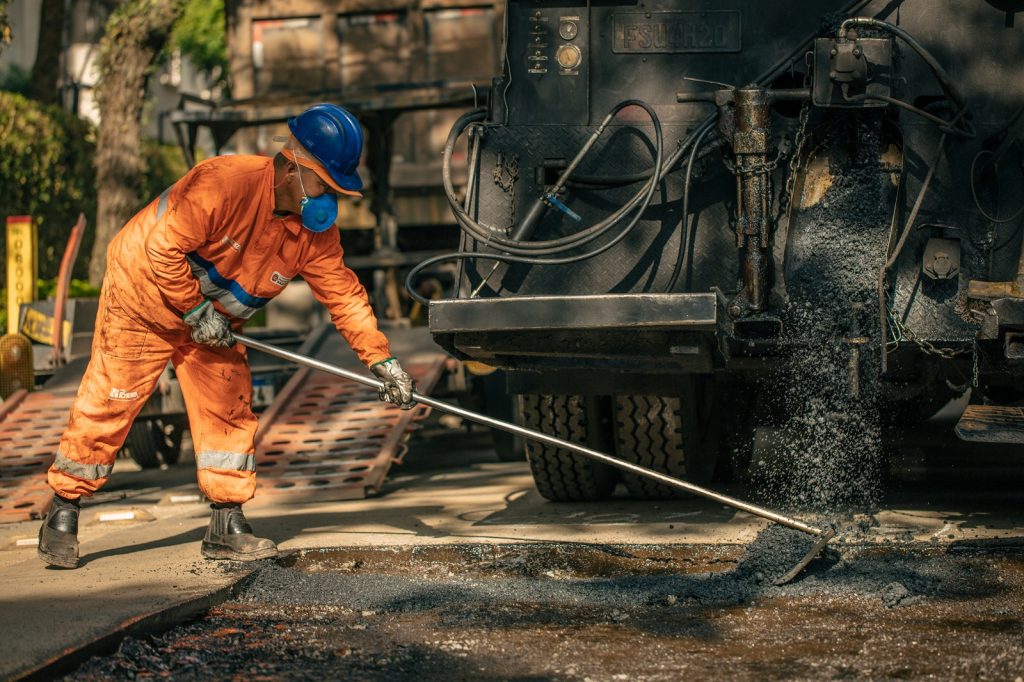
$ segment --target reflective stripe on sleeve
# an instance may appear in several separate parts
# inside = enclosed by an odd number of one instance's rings
[[[62,454],[58,453],[52,467],[74,477],[84,480],[98,480],[104,478],[109,477],[113,469],[113,465],[97,464],[88,464],[77,462],[66,457]]]
[[[242,471],[255,471],[255,456],[251,454],[223,451],[203,451],[196,454],[197,469],[211,469],[211,468]]]
[[[269,302],[269,298],[253,296],[247,292],[235,281],[220,275],[213,264],[199,256],[195,251],[186,255],[186,259],[189,264],[193,274],[199,281],[201,290],[204,296],[218,301],[230,315],[242,319],[247,319]]]
[[[174,185],[173,185],[165,190],[160,194],[157,209],[157,219],[162,218],[166,211],[168,205],[170,192]]]

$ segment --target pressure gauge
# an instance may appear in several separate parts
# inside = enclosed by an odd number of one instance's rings
[[[574,21],[562,20],[559,26],[559,34],[562,39],[568,41],[572,40],[578,35],[578,26]]]
[[[562,45],[557,49],[555,57],[560,67],[565,70],[572,70],[577,68],[581,62],[581,53],[578,47],[574,45]]]

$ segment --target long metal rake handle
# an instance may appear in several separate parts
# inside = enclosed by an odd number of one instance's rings
[[[798,520],[761,507],[696,485],[556,437],[464,409],[415,392],[415,401],[475,422],[580,454],[626,471],[641,475],[673,487],[749,513],[799,531],[827,539],[832,537],[833,532],[814,527]],[[384,382],[368,376],[354,372],[235,333],[234,340],[245,346],[317,370],[345,378],[373,388],[380,388]]]

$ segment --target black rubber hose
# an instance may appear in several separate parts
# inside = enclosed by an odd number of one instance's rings
[[[955,136],[970,139],[976,136],[975,130],[971,127],[955,127],[968,110],[962,109],[952,120],[947,120],[930,113],[902,100],[893,97],[877,94],[865,93],[858,95],[848,96],[844,95],[844,99],[851,102],[872,99],[884,102],[897,107],[904,109],[937,125],[940,130]],[[962,124],[969,126],[966,121]]]
[[[678,257],[673,267],[671,277],[665,289],[665,293],[671,293],[677,285],[678,281],[686,255],[686,245],[689,240],[688,222],[689,206],[689,198],[693,164],[703,139],[713,128],[708,126],[699,133],[693,143],[686,167],[683,196]]]
[[[598,190],[632,184],[650,178],[652,169],[637,173],[618,176],[599,176],[583,175],[574,173],[567,184],[573,187],[584,189]],[[697,154],[695,161],[699,161],[712,154],[720,147],[726,144],[723,138],[717,138],[701,149]],[[669,167],[667,163],[663,179],[670,174],[686,169],[681,167]]]
[[[868,26],[889,32],[898,37],[915,51],[921,57],[934,73],[940,85],[948,97],[953,100],[960,110],[967,109],[965,98],[960,94],[949,75],[935,57],[925,48],[906,30],[894,24],[870,17],[851,17],[842,22],[839,33],[844,35],[849,25]]]
[[[429,305],[428,300],[415,291],[413,284],[421,271],[437,263],[454,260],[477,259],[509,263],[518,263],[534,265],[562,265],[578,262],[592,258],[612,248],[624,239],[636,226],[649,205],[664,175],[665,165],[662,158],[662,143],[660,122],[652,110],[657,140],[654,169],[651,179],[646,185],[635,213],[626,226],[608,242],[586,253],[559,258],[549,258],[528,257],[506,254],[493,254],[478,252],[464,252],[439,255],[421,262],[412,268],[406,276],[405,285],[411,296],[422,304]],[[686,145],[681,145],[679,150],[672,155],[677,161]],[[626,209],[621,209],[615,213],[620,215]]]
[[[629,213],[638,206],[645,194],[652,193],[660,180],[651,179],[625,205],[610,216],[588,228],[558,239],[539,241],[517,241],[498,234],[473,220],[458,202],[451,176],[451,157],[458,139],[468,126],[483,119],[485,114],[481,109],[462,116],[452,128],[445,146],[442,167],[442,179],[451,209],[460,227],[476,240],[515,255],[528,256],[559,254],[584,245],[603,235],[617,224]],[[663,152],[663,138],[660,120],[650,106],[638,100],[626,100],[613,107],[610,116],[628,106],[641,106],[651,118],[654,127],[656,159],[661,159]]]
[[[499,254],[491,254],[479,252],[464,252],[439,255],[426,260],[413,267],[406,276],[405,285],[410,295],[422,304],[429,305],[429,301],[415,291],[413,284],[421,271],[440,262],[456,260],[478,259],[509,263],[519,263],[539,265],[558,265],[578,262],[594,257],[616,245],[630,232],[643,213],[645,206],[633,218],[628,226],[624,229],[611,241],[593,251],[575,256],[555,259],[528,258]],[[684,140],[658,173],[659,183],[670,167],[676,163],[695,140],[713,128],[713,117],[709,117]]]

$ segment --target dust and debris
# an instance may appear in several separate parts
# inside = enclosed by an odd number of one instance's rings
[[[793,348],[788,360],[762,391],[778,420],[765,431],[764,455],[751,466],[751,477],[765,501],[788,508],[824,511],[870,507],[879,501],[882,452],[882,421],[879,385],[880,371],[876,282],[878,272],[885,260],[887,229],[895,196],[888,166],[881,161],[889,146],[882,138],[880,117],[869,114],[838,122],[832,137],[844,143],[820,144],[819,154],[827,154],[831,183],[821,200],[796,214],[789,228],[785,284],[788,300],[783,303],[783,342]]]

